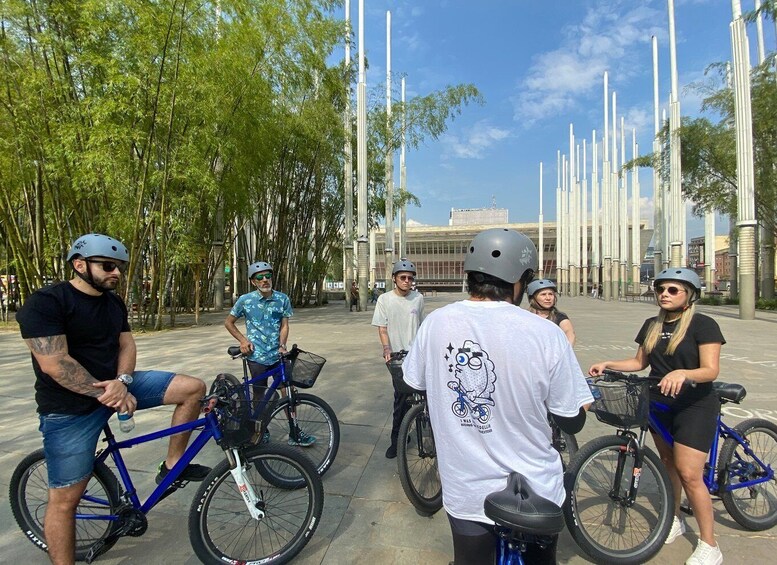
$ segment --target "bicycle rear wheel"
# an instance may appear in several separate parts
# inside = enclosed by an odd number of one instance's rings
[[[231,475],[228,462],[224,461],[215,467],[199,488],[193,500],[189,516],[189,533],[192,546],[199,559],[206,564],[257,562],[276,565],[288,562],[301,551],[311,538],[320,520],[324,496],[322,482],[311,462],[289,447],[276,444],[269,444],[250,448],[244,454],[244,475],[260,499],[258,503],[265,514],[258,521],[252,518]],[[264,478],[258,470],[261,466],[286,467],[285,474],[299,476],[304,486],[297,489],[283,488]]]
[[[295,411],[298,428],[306,435],[315,437],[315,443],[305,446],[295,446],[295,448],[311,459],[318,471],[319,475],[323,475],[331,466],[339,449],[340,437],[339,423],[333,409],[324,401],[315,395],[303,393],[296,393],[293,407]],[[269,434],[270,440],[286,443],[293,440],[290,419],[288,412],[291,406],[290,399],[286,397],[279,401],[274,410],[265,419],[266,429]]]
[[[425,514],[432,515],[442,508],[442,489],[437,467],[436,450],[431,424],[425,403],[419,403],[410,407],[403,419],[398,434],[399,439],[397,447],[398,465],[398,473],[402,487],[409,500],[417,510]]]
[[[48,480],[46,463],[43,449],[39,449],[25,457],[16,468],[12,476],[9,489],[9,498],[14,518],[29,540],[41,550],[48,551],[44,535],[44,518],[48,503]],[[93,473],[76,510],[77,515],[106,516],[116,513],[120,503],[120,499],[117,480],[114,474],[103,462],[95,464]],[[96,519],[84,520],[76,519],[75,560],[82,561],[95,543],[106,538],[112,531],[115,521]],[[106,542],[101,552],[107,551],[116,541]]]
[[[595,439],[582,447],[567,469],[569,495],[564,505],[565,520],[572,537],[585,553],[597,563],[637,564],[645,562],[658,553],[667,537],[672,524],[673,512],[673,497],[670,479],[659,457],[649,448],[642,448],[643,461],[637,494],[633,504],[629,505],[625,500],[634,471],[635,451],[626,439],[619,436],[608,436]],[[619,464],[623,466],[619,484],[614,484]]]
[[[734,430],[746,440],[753,455],[746,453],[744,447],[732,438],[726,439],[720,452],[719,458],[721,497],[727,511],[742,527],[755,531],[762,531],[777,525],[777,478],[747,487],[739,487],[741,483],[760,479],[765,476],[765,470],[752,455],[756,457],[765,465],[770,466],[773,471],[777,472],[777,425],[765,419],[748,419],[735,426]],[[730,486],[735,490],[723,491]]]

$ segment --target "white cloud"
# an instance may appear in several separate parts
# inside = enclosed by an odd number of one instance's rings
[[[485,120],[480,120],[460,137],[451,133],[444,135],[441,140],[445,148],[443,158],[478,159],[483,159],[488,149],[498,142],[508,137],[511,134],[509,130],[497,127],[490,124]]]
[[[514,118],[528,126],[539,120],[576,107],[581,99],[601,90],[604,70],[609,70],[611,78],[616,76],[619,81],[627,81],[636,72],[634,63],[636,51],[640,44],[650,43],[650,35],[663,36],[663,13],[649,6],[636,6],[631,2],[621,2],[610,0],[601,0],[593,7],[588,9],[583,21],[564,30],[565,38],[559,48],[536,55],[531,67],[519,86],[519,90],[512,98],[514,109]]]

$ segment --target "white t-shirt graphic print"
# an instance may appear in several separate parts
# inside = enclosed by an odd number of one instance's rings
[[[439,469],[443,486],[443,502],[447,512],[460,519],[490,522],[483,513],[483,500],[487,494],[504,488],[508,474],[517,471],[524,474],[539,494],[560,505],[564,498],[562,468],[559,455],[551,445],[551,434],[547,419],[548,412],[567,417],[577,416],[580,407],[593,401],[586,381],[564,333],[554,324],[508,303],[464,300],[439,309],[431,313],[421,326],[403,366],[405,380],[413,387],[426,390],[436,443]]]

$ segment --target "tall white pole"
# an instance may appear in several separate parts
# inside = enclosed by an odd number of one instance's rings
[[[761,297],[768,300],[773,299],[775,294],[775,286],[774,282],[775,272],[774,237],[762,222],[759,230],[761,274],[760,281]],[[765,60],[765,51],[763,25],[763,18],[761,13],[759,13],[756,20],[758,62],[759,66],[763,64]],[[755,0],[755,10],[761,9],[761,0]]]
[[[670,263],[672,267],[684,267],[685,243],[683,236],[685,217],[683,206],[681,190],[681,151],[679,130],[681,116],[680,111],[675,28],[674,0],[668,0],[670,47],[670,66],[671,82],[670,115],[670,196],[672,204],[671,233],[670,240],[671,252]]]
[[[592,203],[591,207],[592,225],[591,233],[592,237],[592,256],[591,267],[593,271],[592,281],[593,287],[596,291],[597,297],[600,280],[601,254],[600,253],[600,235],[599,228],[600,224],[599,195],[598,156],[597,141],[596,130],[592,130],[592,168],[591,183]]]
[[[755,304],[755,284],[756,272],[755,233],[756,221],[755,216],[752,126],[750,82],[749,45],[744,22],[741,15],[740,0],[732,0],[733,21],[730,25],[732,42],[734,78],[738,197],[739,259],[739,300],[740,320],[754,320]]]
[[[583,168],[582,175],[582,200],[581,204],[582,220],[582,246],[581,244],[582,254],[581,265],[583,270],[582,275],[582,292],[584,296],[588,294],[588,279],[589,275],[588,260],[588,191],[587,168],[587,162],[586,141],[584,137],[583,142],[583,153],[582,164]]]
[[[673,209],[669,191],[669,186],[662,178],[661,183],[661,189],[664,205],[664,222],[662,235],[664,239],[665,244],[663,248],[663,260],[662,269],[668,268],[670,264],[671,246],[670,248],[671,234],[671,226],[673,214]],[[662,124],[668,124],[666,108],[662,108]],[[666,161],[664,158],[664,165],[666,165]]]
[[[602,146],[603,150],[602,181],[602,224],[603,252],[604,265],[602,271],[602,287],[604,300],[612,300],[612,247],[610,207],[612,207],[610,186],[611,182],[610,164],[608,155],[609,147],[609,104],[608,73],[604,72],[604,129]]]
[[[366,125],[367,119],[366,96],[366,80],[364,30],[364,0],[359,0],[359,78],[357,87],[357,209],[358,283],[361,291],[358,308],[366,311],[367,303],[367,295],[369,260],[369,251],[368,246],[369,240],[367,214],[367,148]]]
[[[543,163],[540,161],[539,184],[539,219],[538,217],[539,245],[539,278],[545,278],[544,257],[544,237],[543,214]]]
[[[407,188],[406,155],[406,83],[404,75],[401,80],[402,123],[401,147],[400,152],[400,193],[402,197],[402,202],[400,210],[399,258],[407,257],[407,237],[406,233],[407,225],[407,206],[406,202]]]
[[[345,0],[345,17],[346,25],[345,48],[345,60],[344,64],[347,78],[344,117],[344,203],[345,207],[343,252],[343,272],[345,307],[350,307],[349,290],[354,277],[353,261],[354,239],[353,210],[353,169],[352,136],[351,93],[350,70],[351,57],[350,48],[350,36],[351,32],[350,17],[350,0]]]
[[[664,193],[658,166],[654,163],[652,176],[653,182],[653,199],[654,209],[653,224],[654,232],[653,236],[654,250],[654,275],[662,270],[663,251],[665,243],[664,232],[665,219],[664,212]],[[660,127],[659,106],[658,50],[656,36],[651,36],[653,61],[653,87],[654,109],[654,137],[652,146],[654,156],[660,155],[661,145],[659,138]]]
[[[561,287],[563,294],[568,295],[569,291],[570,254],[569,205],[568,174],[568,168],[569,162],[566,155],[562,155],[562,237],[564,244],[562,250],[562,270]]]
[[[621,267],[620,262],[621,244],[619,230],[619,220],[621,213],[619,202],[619,180],[620,166],[618,158],[617,143],[617,92],[612,92],[612,164],[610,185],[611,207],[611,221],[612,257],[612,296],[616,299],[620,297],[620,285],[621,281],[620,274]]]
[[[640,230],[640,188],[638,175],[639,170],[635,163],[631,170],[632,188],[632,220],[631,239],[632,243],[631,250],[631,275],[634,291],[638,291],[640,287],[641,245]],[[638,146],[636,140],[636,129],[632,129],[632,160],[638,159]]]
[[[627,185],[628,175],[626,170],[620,170],[620,189],[619,196],[620,212],[619,217],[621,248],[621,260],[620,271],[621,291],[623,294],[626,283],[628,279],[627,268],[629,257],[630,247],[628,238],[629,230],[628,189]],[[620,138],[621,144],[621,168],[626,164],[625,122],[625,118],[621,115],[620,128],[621,134]]]
[[[385,161],[385,188],[386,192],[385,205],[385,229],[384,261],[386,292],[392,289],[392,270],[394,259],[394,246],[395,242],[394,223],[394,211],[393,202],[394,198],[393,163],[393,144],[392,139],[393,135],[391,119],[392,115],[391,70],[391,11],[386,11],[386,117],[387,121],[386,126],[387,133]]]
[[[561,175],[561,155],[560,150],[557,150],[557,175],[556,198],[556,279],[558,287],[561,288],[562,260],[562,256],[563,240],[561,228],[562,224],[562,212]]]
[[[577,286],[577,266],[575,262],[575,250],[577,238],[575,236],[575,205],[576,189],[575,166],[575,145],[573,124],[569,124],[569,148],[568,181],[568,190],[569,202],[568,206],[570,251],[569,256],[569,284],[566,290],[567,296],[575,296],[576,294],[574,290]]]

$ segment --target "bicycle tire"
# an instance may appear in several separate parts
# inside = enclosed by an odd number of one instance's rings
[[[15,520],[28,539],[39,549],[48,552],[44,534],[44,517],[48,502],[48,481],[44,450],[38,449],[24,458],[17,466],[11,478],[9,489],[9,499]],[[115,514],[121,502],[117,479],[112,471],[102,462],[95,463],[92,477],[87,485],[86,493],[96,500],[82,500],[75,511],[79,514]],[[93,545],[111,534],[116,522],[105,520],[76,520],[75,556],[77,561],[83,561]],[[105,543],[101,552],[106,551],[115,544],[116,539]]]
[[[728,485],[759,477],[754,459],[746,454],[743,448],[735,439],[730,437],[725,440],[719,455],[719,480],[721,495],[725,508],[738,524],[749,530],[762,531],[777,525],[777,478],[746,488],[740,488],[729,491],[722,490]],[[777,472],[777,425],[771,421],[752,418],[735,425],[734,430],[748,442],[751,450],[765,464]]]
[[[289,562],[305,547],[319,524],[323,508],[323,484],[312,463],[288,446],[271,443],[250,448],[243,453],[246,477],[261,500],[265,516],[255,521],[247,511],[244,500],[232,478],[228,461],[224,461],[215,467],[201,485],[194,497],[189,516],[189,532],[191,544],[197,557],[207,565],[254,562],[277,565]],[[292,490],[280,487],[265,479],[257,469],[263,465],[288,466],[303,479],[303,488]]]
[[[295,393],[295,406],[297,422],[300,429],[316,438],[316,443],[308,447],[294,446],[294,448],[312,460],[321,477],[327,472],[335,460],[340,445],[340,429],[337,417],[333,409],[323,400],[315,395],[304,393]],[[290,404],[289,396],[279,401],[276,407],[264,417],[262,428],[268,432],[270,440],[286,441],[290,434],[289,420],[286,411]]]
[[[442,508],[442,488],[438,472],[435,445],[429,416],[424,403],[419,403],[411,406],[404,416],[399,429],[397,450],[398,472],[402,487],[406,495],[415,508],[422,514],[431,516]],[[422,442],[419,446],[419,434]]]
[[[583,446],[570,464],[567,474],[568,495],[563,508],[568,530],[578,545],[595,563],[641,564],[657,554],[663,546],[672,524],[674,499],[670,479],[658,455],[647,447],[643,448],[643,463],[637,496],[632,506],[627,507],[611,498],[615,468],[619,457],[626,457],[620,489],[629,484],[633,471],[633,452],[627,440],[618,435],[597,438]]]

